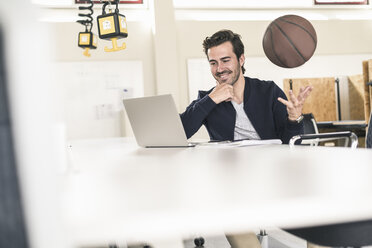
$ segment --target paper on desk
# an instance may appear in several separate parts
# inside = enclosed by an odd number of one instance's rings
[[[198,146],[208,146],[227,147],[233,147],[252,146],[260,145],[275,144],[282,144],[282,141],[279,139],[269,139],[265,140],[249,140],[229,141],[211,142],[199,144]]]

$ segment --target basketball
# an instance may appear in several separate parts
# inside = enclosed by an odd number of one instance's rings
[[[276,65],[285,68],[294,68],[302,65],[311,58],[316,48],[317,42],[317,38],[315,30],[311,23],[304,18],[296,15],[285,15],[276,19],[270,23],[265,32],[263,39],[263,48],[266,55],[269,60]]]

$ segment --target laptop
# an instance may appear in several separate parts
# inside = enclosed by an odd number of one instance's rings
[[[147,97],[124,99],[123,103],[133,131],[137,144],[142,147],[192,147],[196,144],[188,143],[186,135],[178,112],[174,101],[172,95],[168,94],[167,95],[163,95]]]

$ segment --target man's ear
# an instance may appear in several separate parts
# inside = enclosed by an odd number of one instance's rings
[[[245,61],[245,57],[244,54],[242,54],[239,59],[239,61],[240,65],[244,65]]]

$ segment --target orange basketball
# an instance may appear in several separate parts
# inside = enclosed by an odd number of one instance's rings
[[[284,68],[292,68],[297,67],[303,64],[311,58],[316,48],[317,42],[317,38],[315,30],[311,23],[304,18],[296,15],[286,15],[278,18],[271,22],[267,28],[263,38],[263,49],[268,59],[274,64]]]

